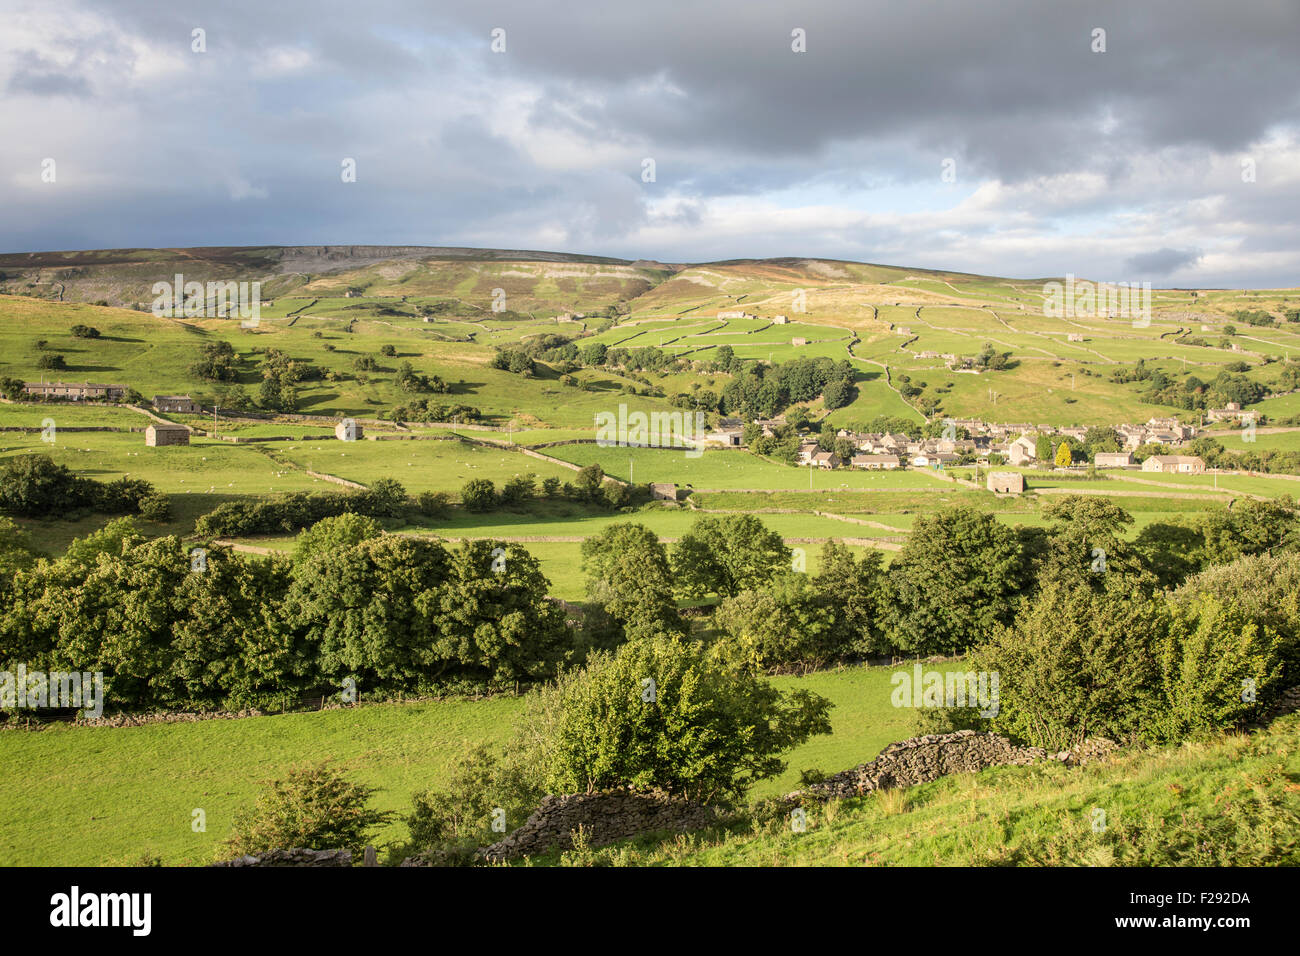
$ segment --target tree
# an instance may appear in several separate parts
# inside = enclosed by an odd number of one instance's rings
[[[263,853],[278,849],[302,848],[322,850],[345,848],[359,856],[370,839],[370,834],[392,818],[393,813],[370,808],[374,788],[348,781],[342,771],[326,762],[313,766],[302,766],[291,769],[285,778],[269,783],[253,805],[237,812],[231,836],[223,845],[232,856]]]
[[[318,675],[337,688],[345,677],[354,679],[362,692],[379,690],[414,691],[448,664],[434,648],[439,638],[438,607],[427,595],[438,592],[448,573],[451,558],[440,542],[387,534],[344,549],[316,553],[295,568],[294,579],[284,602],[283,618],[318,660]]]
[[[763,590],[745,591],[724,600],[715,611],[714,623],[729,636],[738,655],[761,671],[784,665],[820,666],[848,655],[847,630],[837,626],[834,601],[824,592],[817,589],[806,574],[788,571],[779,575]]]
[[[503,486],[500,497],[503,504],[511,505],[523,503],[533,498],[536,491],[535,476],[532,472],[522,475],[516,475],[507,480]]]
[[[860,559],[856,559],[848,547],[831,539],[822,547],[820,571],[812,580],[814,588],[834,613],[834,634],[832,644],[838,656],[879,654],[887,650],[881,629],[880,604],[885,577],[881,552],[867,549]]]
[[[490,479],[471,479],[463,485],[460,496],[463,507],[469,512],[487,512],[496,506],[497,502],[495,487]]]
[[[643,525],[634,523],[621,523],[608,526],[600,534],[589,537],[581,544],[582,569],[586,577],[586,592],[588,600],[605,611],[627,637],[638,637],[660,633],[685,634],[688,629],[679,614],[673,596],[673,582],[667,552],[655,533]]]
[[[20,516],[41,517],[57,515],[88,506],[92,502],[94,482],[75,476],[67,466],[55,463],[48,455],[27,454],[8,459],[0,473],[0,510]]]
[[[35,557],[30,538],[25,531],[9,518],[0,517],[0,590],[4,587],[18,570],[30,567]]]
[[[656,789],[706,802],[739,799],[753,783],[780,774],[786,766],[779,755],[817,734],[829,733],[829,701],[803,690],[784,693],[698,643],[664,638],[641,638],[624,644],[615,654],[597,653],[579,674],[550,691],[555,705],[533,712],[551,715],[552,720],[525,725],[524,735],[545,740],[538,757],[540,774],[546,792],[577,793],[626,787],[641,791]]]
[[[987,638],[996,625],[1008,622],[1014,616],[1025,573],[1021,548],[1015,533],[991,515],[967,506],[953,506],[919,519],[890,569],[884,601],[884,625],[891,646],[915,654],[956,654]]]
[[[579,470],[574,483],[580,497],[587,501],[598,501],[605,478],[605,473],[599,464],[594,463]]]
[[[855,397],[856,393],[855,387],[849,379],[836,379],[827,383],[822,393],[823,403],[828,410],[838,409],[851,403]]]
[[[444,585],[417,598],[416,610],[429,615],[437,632],[431,646],[437,660],[432,675],[490,682],[500,686],[553,677],[561,664],[568,664],[572,643],[561,606],[548,598],[550,584],[541,571],[539,562],[524,547],[499,541],[465,541],[451,554]]]
[[[294,551],[294,562],[305,561],[320,553],[336,550],[345,550],[366,540],[377,537],[383,533],[383,527],[373,518],[348,512],[341,515],[324,518],[298,534]]]
[[[1073,458],[1070,445],[1067,441],[1063,441],[1057,446],[1054,465],[1058,468],[1067,468],[1072,464]]]
[[[1131,739],[1162,740],[1161,675],[1156,652],[1169,626],[1169,612],[1162,600],[1131,591],[1118,576],[1105,576],[1102,589],[1051,581],[1017,617],[1015,626],[996,627],[989,642],[976,650],[974,669],[999,673],[999,708],[992,728],[1053,752],[1070,748],[1091,735],[1122,741]]]
[[[41,369],[52,370],[65,370],[67,367],[65,356],[59,353],[44,353],[38,359],[36,363],[37,367]]]
[[[697,518],[689,531],[680,540],[673,553],[673,570],[679,592],[689,597],[702,597],[711,593],[726,597],[763,586],[777,573],[790,567],[792,555],[780,535],[766,528],[757,517],[748,514],[707,515]]]
[[[73,336],[79,338],[93,339],[99,338],[101,334],[98,329],[82,324],[76,324],[71,327],[70,331]]]

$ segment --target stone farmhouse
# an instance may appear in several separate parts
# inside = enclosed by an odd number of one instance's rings
[[[79,384],[58,382],[51,383],[39,382],[24,383],[23,390],[25,394],[37,397],[76,401],[94,400],[119,401],[124,398],[128,389],[127,385],[86,383]]]
[[[156,410],[163,413],[196,414],[201,413],[201,406],[188,395],[180,396],[154,396],[153,405]]]

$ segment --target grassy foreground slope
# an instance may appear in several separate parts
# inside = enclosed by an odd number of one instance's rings
[[[359,782],[382,789],[373,802],[379,809],[408,812],[414,792],[444,783],[448,767],[465,742],[499,744],[509,736],[522,700],[505,696],[484,700],[452,700],[367,706],[308,713],[119,728],[54,726],[39,732],[0,732],[0,825],[0,866],[29,865],[51,866],[133,864],[146,855],[160,857],[165,865],[201,865],[212,861],[220,843],[229,835],[235,811],[253,802],[263,781],[280,778],[295,764],[331,759]],[[802,687],[833,700],[832,735],[813,739],[789,755],[787,773],[760,786],[754,796],[773,796],[795,788],[801,770],[815,768],[833,772],[873,758],[887,744],[913,735],[913,713],[890,707],[888,668],[848,668],[772,681],[780,688]],[[405,839],[406,825],[396,820],[377,836],[381,844]],[[206,832],[195,832],[191,825],[195,808],[206,814]],[[60,833],[59,839],[32,840],[32,833]]]
[[[1237,735],[1178,747],[1131,753],[1106,763],[1071,769],[1055,763],[955,775],[907,790],[878,792],[862,799],[805,808],[808,830],[795,834],[787,816],[735,828],[732,833],[688,836],[660,843],[647,840],[564,858],[567,863],[697,866],[1016,865],[1084,865],[1274,866],[1300,864],[1300,715],[1292,715],[1253,736]]]

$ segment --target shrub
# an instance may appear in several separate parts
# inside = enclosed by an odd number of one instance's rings
[[[497,808],[505,812],[505,821],[511,829],[521,824],[536,801],[533,793],[519,794],[503,777],[503,768],[494,754],[483,744],[471,746],[467,744],[454,765],[447,781],[442,787],[414,794],[412,811],[406,818],[412,848],[422,852],[432,849],[452,850],[463,844],[481,845],[492,840],[491,820]]]
[[[445,492],[426,491],[418,493],[415,499],[417,508],[422,515],[430,517],[444,517],[448,512],[451,497]]]
[[[630,641],[612,655],[598,651],[583,671],[548,692],[553,700],[534,709],[523,736],[545,741],[535,752],[545,790],[559,794],[627,787],[643,791],[657,789],[703,801],[724,801],[740,797],[755,782],[780,774],[786,767],[779,755],[817,734],[829,733],[829,701],[803,690],[784,693],[700,644],[672,638],[643,638]]]
[[[487,512],[497,505],[497,496],[493,482],[489,479],[469,479],[462,488],[460,496],[463,507],[469,512]]]
[[[139,513],[142,518],[155,522],[166,522],[171,516],[170,498],[166,495],[161,493],[153,493],[139,500]]]
[[[277,849],[304,848],[319,850],[345,848],[360,856],[371,832],[391,819],[393,813],[371,809],[369,803],[375,790],[364,785],[348,782],[342,771],[326,763],[292,769],[285,778],[269,784],[252,807],[237,813],[232,834],[224,845],[232,855],[257,854]]]
[[[1049,583],[1017,616],[1014,626],[1000,626],[989,643],[975,649],[975,669],[999,673],[1000,689],[999,711],[993,722],[994,729],[1051,751],[1061,751],[1092,735],[1123,741],[1138,739],[1157,741],[1166,737],[1158,649],[1168,638],[1169,612],[1164,600],[1127,589],[1121,576],[1107,575],[1101,591],[1084,584]]]

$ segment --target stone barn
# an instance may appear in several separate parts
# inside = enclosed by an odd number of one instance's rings
[[[363,428],[361,424],[351,419],[347,419],[338,423],[335,427],[335,435],[338,440],[347,441],[361,440],[363,437]]]
[[[145,431],[146,446],[155,447],[181,445],[188,445],[190,441],[190,431],[183,426],[168,424],[154,424],[147,427]]]
[[[1024,478],[1022,474],[1017,472],[992,472],[988,474],[987,489],[998,494],[1019,494],[1024,492]]]
[[[677,486],[673,483],[653,483],[649,486],[653,500],[677,501]]]

